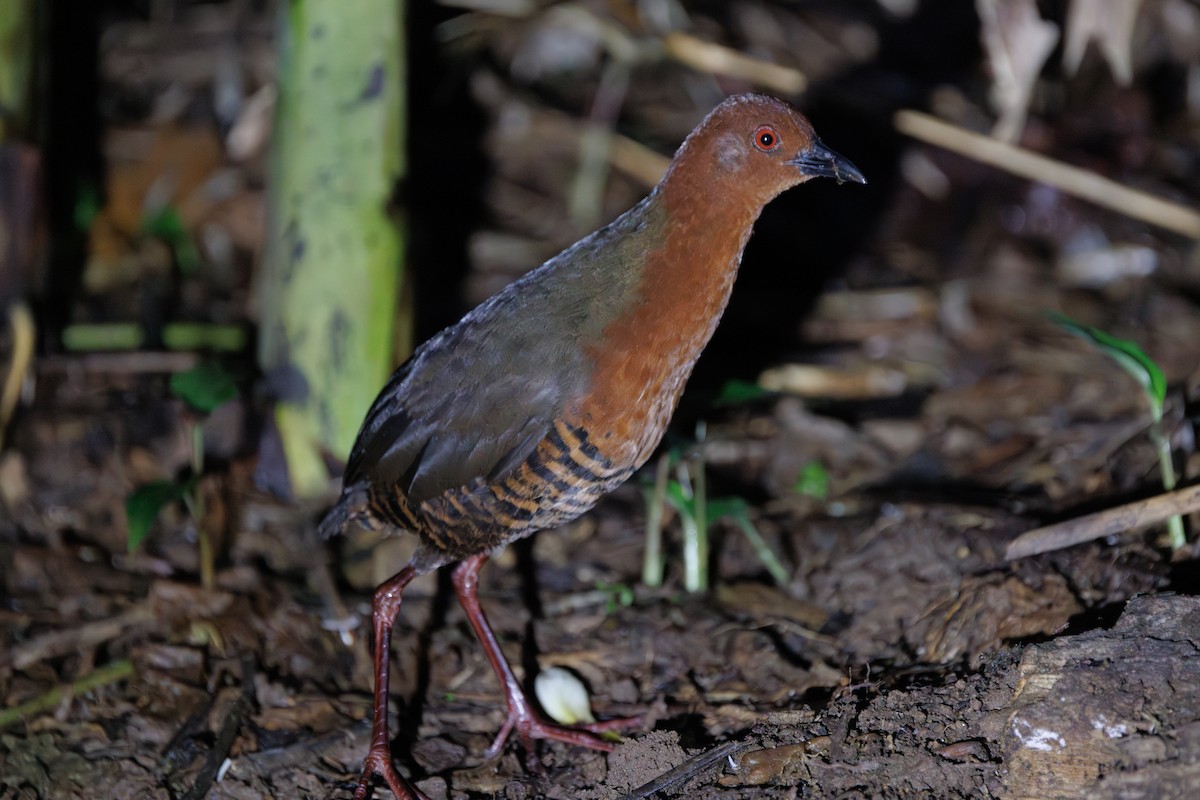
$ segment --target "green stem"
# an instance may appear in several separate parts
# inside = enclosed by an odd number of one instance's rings
[[[215,559],[211,540],[207,527],[207,521],[202,490],[200,484],[204,466],[204,446],[202,425],[193,422],[190,426],[191,444],[191,464],[194,477],[193,487],[185,498],[197,529],[199,566],[201,585],[206,590],[212,590],[215,586]]]
[[[787,571],[747,515],[738,513],[733,519],[751,544],[756,556],[762,562],[777,584],[782,587],[788,585],[789,577]]]
[[[1169,492],[1175,489],[1177,481],[1169,439],[1165,434],[1162,427],[1161,417],[1157,415],[1150,429],[1150,435],[1158,451],[1160,469],[1164,490]],[[1174,515],[1167,520],[1169,540],[1172,550],[1178,550],[1186,546],[1186,535],[1181,515]]]
[[[58,686],[20,705],[10,708],[0,709],[0,729],[32,716],[59,706],[66,697],[78,695],[117,681],[130,677],[133,673],[133,666],[130,660],[119,660],[108,664],[97,669],[67,686]]]
[[[696,449],[693,457],[694,481],[693,504],[695,523],[699,535],[698,546],[698,569],[701,576],[701,589],[707,588],[707,577],[709,570],[708,512],[706,482],[706,465],[702,450],[706,436],[706,423],[702,419],[696,423],[695,433],[696,441]]]
[[[656,466],[653,490],[647,493],[647,501],[648,505],[645,532],[645,546],[643,563],[642,580],[646,586],[656,588],[662,585],[664,573],[664,564],[662,552],[662,540],[663,522],[670,463],[670,453],[664,453],[659,459]]]
[[[687,461],[680,461],[677,465],[677,478],[680,494],[678,511],[680,515],[683,540],[684,578],[685,590],[689,592],[704,591],[707,587],[707,542],[706,531],[698,524],[696,495],[689,472],[689,465]]]
[[[698,592],[707,589],[706,575],[703,568],[705,547],[702,541],[703,537],[693,516],[687,513],[680,513],[683,539],[684,582],[686,592]]]

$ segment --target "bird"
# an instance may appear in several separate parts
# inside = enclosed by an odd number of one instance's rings
[[[514,732],[530,763],[535,761],[534,740],[551,739],[603,751],[613,747],[600,733],[637,725],[637,717],[569,727],[554,724],[529,700],[499,646],[478,600],[478,576],[490,556],[511,542],[576,519],[632,475],[658,446],[698,356],[710,339],[727,304],[746,243],[764,206],[785,190],[816,177],[866,184],[857,166],[822,143],[807,118],[787,102],[760,94],[740,94],[722,101],[687,135],[659,183],[634,207],[507,286],[417,348],[389,379],[368,411],[346,463],[340,495],[317,528],[325,539],[352,525],[417,537],[416,552],[404,568],[377,588],[373,598],[374,694],[371,741],[354,797],[364,800],[376,775],[402,800],[421,800],[425,796],[397,772],[391,756],[387,720],[390,641],[405,587],[416,577],[452,564],[451,584],[504,690],[508,716],[486,755],[494,758]]]

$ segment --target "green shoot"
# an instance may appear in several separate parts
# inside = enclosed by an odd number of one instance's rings
[[[821,462],[813,460],[806,463],[803,467],[793,486],[793,491],[799,495],[819,501],[823,501],[828,498],[830,480],[829,473]]]
[[[622,607],[628,607],[633,604],[635,597],[633,588],[627,584],[623,583],[610,584],[606,582],[597,582],[596,589],[607,594],[606,607],[606,613],[610,614]]]
[[[1163,426],[1163,413],[1167,384],[1161,368],[1133,341],[1118,338],[1099,329],[1081,324],[1061,314],[1053,313],[1050,319],[1066,330],[1084,339],[1115,361],[1140,384],[1150,407],[1152,418],[1149,434],[1157,450],[1162,481],[1165,491],[1171,491],[1176,487],[1177,481],[1169,440]],[[1178,550],[1186,545],[1186,536],[1181,515],[1175,515],[1168,520],[1169,541],[1173,550]]]
[[[679,514],[683,535],[684,579],[685,590],[689,592],[703,591],[707,589],[707,571],[708,553],[706,532],[699,527],[696,510],[703,503],[697,503],[690,486],[686,481],[686,471],[682,471],[682,480],[669,481],[666,500]]]
[[[755,401],[766,397],[773,396],[774,393],[752,382],[734,379],[726,382],[720,389],[714,401],[714,405],[719,406],[741,405]]]
[[[231,375],[216,362],[202,362],[190,370],[172,375],[170,379],[170,387],[173,394],[181,399],[196,411],[202,414],[211,414],[214,410],[237,396],[237,388]]]
[[[694,452],[686,459],[675,449],[661,455],[656,468],[654,484],[643,491],[647,506],[646,547],[643,568],[643,582],[650,587],[662,586],[663,579],[662,532],[664,507],[668,505],[678,514],[682,531],[685,591],[691,592],[704,591],[708,586],[709,557],[708,528],[713,523],[724,520],[733,523],[747,538],[756,554],[778,585],[785,586],[789,579],[787,571],[755,526],[751,518],[749,505],[741,498],[709,498],[707,494],[705,465],[702,456]],[[697,441],[703,441],[704,428],[702,423],[697,430]],[[675,478],[671,479],[671,467],[675,466]]]
[[[671,463],[671,453],[668,452],[659,457],[655,471],[655,479],[653,485],[643,490],[646,507],[645,545],[642,576],[643,583],[649,587],[656,588],[662,585],[664,572],[664,562],[662,552],[662,530],[667,488]]]
[[[84,233],[89,230],[95,218],[103,206],[97,187],[93,181],[80,181],[76,187],[75,204],[73,210],[73,221],[77,230]]]
[[[140,228],[144,234],[161,240],[171,249],[178,267],[184,275],[193,275],[198,270],[200,263],[199,253],[176,208],[169,205],[142,219]]]
[[[723,519],[733,522],[743,533],[751,545],[757,558],[761,561],[777,584],[782,587],[789,583],[789,574],[754,524],[750,516],[749,507],[745,500],[739,497],[709,501],[709,511],[714,520]]]
[[[237,390],[231,375],[217,364],[201,363],[189,371],[173,375],[170,381],[172,393],[184,401],[197,416],[191,416],[186,423],[190,442],[191,468],[189,478],[179,481],[157,481],[138,488],[126,498],[127,544],[131,552],[137,549],[146,538],[154,521],[164,508],[176,502],[183,502],[197,528],[201,583],[207,590],[215,586],[215,558],[208,528],[203,495],[199,489],[199,481],[204,472],[204,450],[202,418],[237,396]]]

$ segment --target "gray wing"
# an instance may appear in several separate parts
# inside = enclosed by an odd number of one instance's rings
[[[545,302],[531,301],[528,286],[517,303],[517,292],[505,291],[421,347],[389,380],[368,413],[346,467],[345,485],[366,484],[395,487],[416,503],[482,478],[489,482],[500,480],[524,461],[547,434],[569,400],[583,394],[588,375],[576,335],[552,336],[545,331]]]
[[[636,298],[635,288],[649,238],[658,235],[663,217],[651,205],[653,194],[599,232],[592,234],[490,298],[455,325],[429,340],[394,374],[369,411],[349,460],[344,485],[382,485],[398,488],[416,503],[482,478],[491,483],[502,479],[530,455],[568,404],[585,394],[592,372],[584,346],[601,342],[605,331]]]

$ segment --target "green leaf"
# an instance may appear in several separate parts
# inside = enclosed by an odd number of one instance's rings
[[[793,491],[802,496],[822,501],[828,497],[830,480],[828,472],[821,462],[813,460],[808,462],[803,466],[797,479],[793,486]]]
[[[170,381],[171,391],[194,409],[205,414],[210,414],[214,410],[237,396],[237,389],[231,374],[216,362],[202,362],[190,370],[172,375]]]
[[[729,497],[727,498],[718,498],[710,500],[707,505],[708,518],[710,522],[725,518],[738,519],[749,516],[749,506],[742,497]]]
[[[628,607],[633,604],[635,596],[633,588],[627,584],[621,583],[609,583],[600,581],[595,585],[598,590],[607,594],[606,613],[614,613],[618,607]]]
[[[714,405],[722,406],[731,405],[741,405],[774,395],[773,393],[752,382],[736,379],[728,381],[723,385],[714,401]]]
[[[690,518],[695,518],[695,506],[694,499],[686,493],[682,484],[676,480],[672,480],[667,483],[666,500],[677,512]]]
[[[73,220],[77,230],[81,232],[87,232],[90,228],[94,219],[102,207],[98,191],[94,182],[90,181],[81,181],[77,187],[73,216]]]
[[[151,526],[158,515],[166,506],[183,498],[189,488],[189,484],[184,484],[168,481],[158,481],[141,486],[126,498],[127,534],[127,544],[130,552],[135,551],[145,539],[149,532]]]
[[[1066,330],[1088,341],[1099,350],[1112,358],[1140,383],[1150,402],[1156,420],[1161,418],[1166,392],[1166,380],[1161,368],[1133,341],[1118,338],[1097,328],[1081,324],[1062,314],[1052,312],[1049,317],[1057,324]]]
[[[194,274],[198,269],[200,261],[198,252],[175,206],[165,206],[156,213],[141,219],[141,229],[143,233],[162,240],[172,249],[177,266],[186,275]]]

